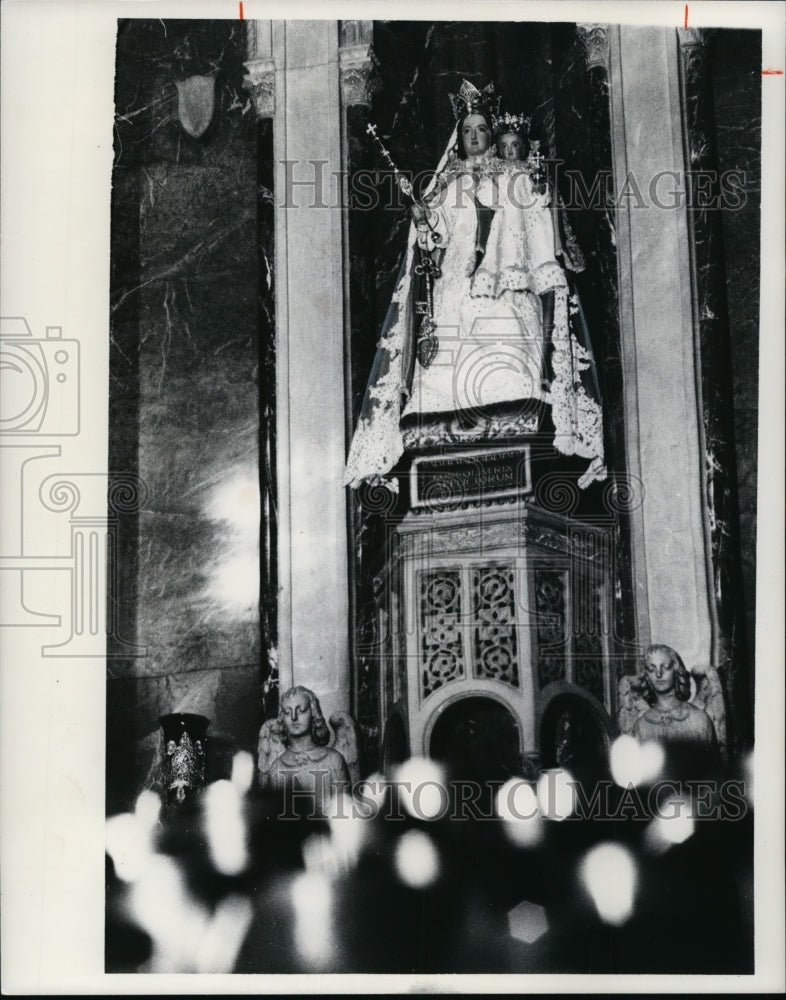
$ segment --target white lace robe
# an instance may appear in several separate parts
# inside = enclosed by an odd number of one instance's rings
[[[548,195],[535,192],[527,170],[513,168],[488,156],[459,164],[431,198],[429,221],[440,240],[429,245],[443,247],[442,276],[434,282],[434,315],[440,347],[428,369],[416,361],[411,389],[407,399],[403,368],[404,347],[415,334],[409,327],[411,284],[416,234],[412,226],[407,255],[393,298],[346,467],[345,483],[354,486],[383,477],[396,465],[404,450],[399,420],[405,415],[449,412],[538,397],[551,404],[557,451],[590,459],[590,466],[580,486],[604,477],[601,408],[581,385],[581,372],[589,366],[589,356],[569,330],[566,276],[555,258],[555,239]],[[553,381],[549,393],[541,391],[540,376],[543,342],[541,293],[555,291]],[[480,266],[476,269],[477,212],[473,195],[482,204],[496,208]]]
[[[431,205],[432,245],[443,246],[442,275],[434,284],[434,316],[439,348],[428,369],[416,362],[411,394],[403,414],[453,412],[526,399],[541,398],[540,378],[543,341],[540,293],[567,287],[563,270],[554,258],[554,238],[548,195],[535,193],[528,172],[459,173],[442,189]],[[478,217],[475,201],[495,209],[481,265],[475,270]]]

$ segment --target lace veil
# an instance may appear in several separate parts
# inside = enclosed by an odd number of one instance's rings
[[[396,490],[397,482],[385,478],[395,466],[405,451],[400,422],[414,359],[413,309],[411,279],[416,237],[415,225],[410,223],[406,252],[400,268],[390,306],[386,315],[345,469],[344,484],[357,488],[363,481],[382,482]],[[567,287],[555,288],[553,375],[550,396],[555,433],[554,446],[560,453],[587,458],[590,464],[578,482],[581,488],[607,475],[604,464],[602,414],[589,335],[577,297],[569,303]],[[432,179],[423,196],[427,200],[446,164],[458,137],[455,127]],[[574,325],[582,335],[580,343],[571,328],[570,309],[577,314]]]

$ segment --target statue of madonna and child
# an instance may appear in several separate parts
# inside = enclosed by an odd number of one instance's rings
[[[457,96],[451,95],[456,125],[430,185],[413,206],[407,247],[386,319],[346,465],[345,484],[357,487],[363,482],[384,482],[405,452],[449,445],[506,443],[538,432],[545,407],[550,407],[556,451],[588,460],[580,487],[605,477],[601,407],[587,328],[570,319],[579,309],[558,256],[570,267],[570,256],[555,230],[555,211],[537,142],[528,143],[529,120],[520,115],[499,115],[499,101],[490,85],[483,92],[464,80]],[[396,172],[403,191],[411,195],[411,186]]]

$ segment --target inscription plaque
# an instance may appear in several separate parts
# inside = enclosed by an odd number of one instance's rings
[[[410,474],[411,507],[428,509],[459,507],[508,498],[513,498],[532,493],[530,444],[523,444],[497,450],[472,450],[448,455],[418,456],[413,461]]]

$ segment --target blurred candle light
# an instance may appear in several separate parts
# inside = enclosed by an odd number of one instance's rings
[[[539,843],[543,837],[543,825],[536,793],[532,785],[522,779],[514,778],[507,781],[499,790],[496,797],[496,813],[503,821],[505,834],[511,842],[520,847],[531,847]]]
[[[641,743],[630,735],[622,735],[613,742],[610,753],[610,768],[613,779],[620,787],[636,786],[653,782],[661,773],[665,759],[663,749],[659,744],[652,741]]]
[[[249,900],[245,897],[233,894],[220,901],[206,928],[197,951],[196,972],[208,974],[231,973],[253,917],[253,909]]]
[[[211,859],[217,870],[224,875],[233,876],[242,873],[248,865],[247,830],[242,798],[231,781],[221,780],[209,785],[205,791],[203,799],[203,821]]]
[[[322,834],[313,834],[305,838],[302,845],[302,854],[304,867],[307,872],[313,872],[321,876],[332,878],[338,873],[338,860],[332,842],[329,837]]]
[[[157,811],[153,820],[150,800],[145,798],[140,812],[118,814],[107,819],[105,829],[106,851],[112,859],[116,875],[123,881],[131,884],[141,877],[153,854],[153,829],[158,815]],[[153,796],[160,809],[158,797],[153,793],[148,793]]]
[[[583,859],[580,870],[581,878],[593,901],[599,915],[604,922],[616,926],[624,924],[632,915],[638,878],[636,861],[628,849],[618,844],[607,842],[598,845],[590,850]]]
[[[427,758],[413,757],[406,761],[398,767],[394,775],[401,803],[410,815],[418,819],[431,821],[441,818],[446,815],[449,809],[449,798],[445,783],[445,771],[437,762]]]
[[[241,796],[248,793],[253,783],[255,768],[254,760],[251,754],[246,751],[240,751],[233,756],[231,775],[231,782]]]
[[[174,859],[164,855],[154,855],[143,874],[132,886],[129,898],[129,915],[150,936],[153,943],[153,953],[150,971],[158,973],[196,972],[198,949],[208,923],[207,909],[197,902],[188,889],[180,867]]]
[[[345,870],[355,866],[368,836],[368,821],[358,816],[353,798],[346,793],[340,792],[331,799],[326,810],[328,819],[332,844],[341,868]]]
[[[295,917],[295,944],[301,959],[308,965],[321,965],[328,961],[334,948],[332,929],[332,918],[333,898],[331,884],[327,876],[316,871],[305,871],[293,880],[290,891]]]
[[[154,792],[150,790],[145,790],[141,792],[136,801],[134,811],[136,817],[145,829],[152,831],[157,824],[159,819],[161,808],[161,801],[158,795]]]
[[[409,830],[403,834],[396,845],[395,856],[395,865],[397,873],[402,882],[412,888],[420,889],[428,887],[437,879],[440,869],[440,864],[438,852],[430,836],[421,830]]]
[[[648,825],[645,835],[645,844],[648,849],[657,854],[662,853],[673,845],[680,844],[689,839],[695,831],[695,824],[690,803],[678,797],[671,797],[659,806],[659,813]]]
[[[548,819],[560,822],[569,817],[574,810],[576,801],[575,780],[569,772],[563,769],[554,769],[543,772],[537,783],[537,799],[541,814]]]
[[[361,814],[372,818],[376,816],[384,804],[388,786],[383,774],[376,772],[360,782],[357,788],[358,800],[357,807]]]

